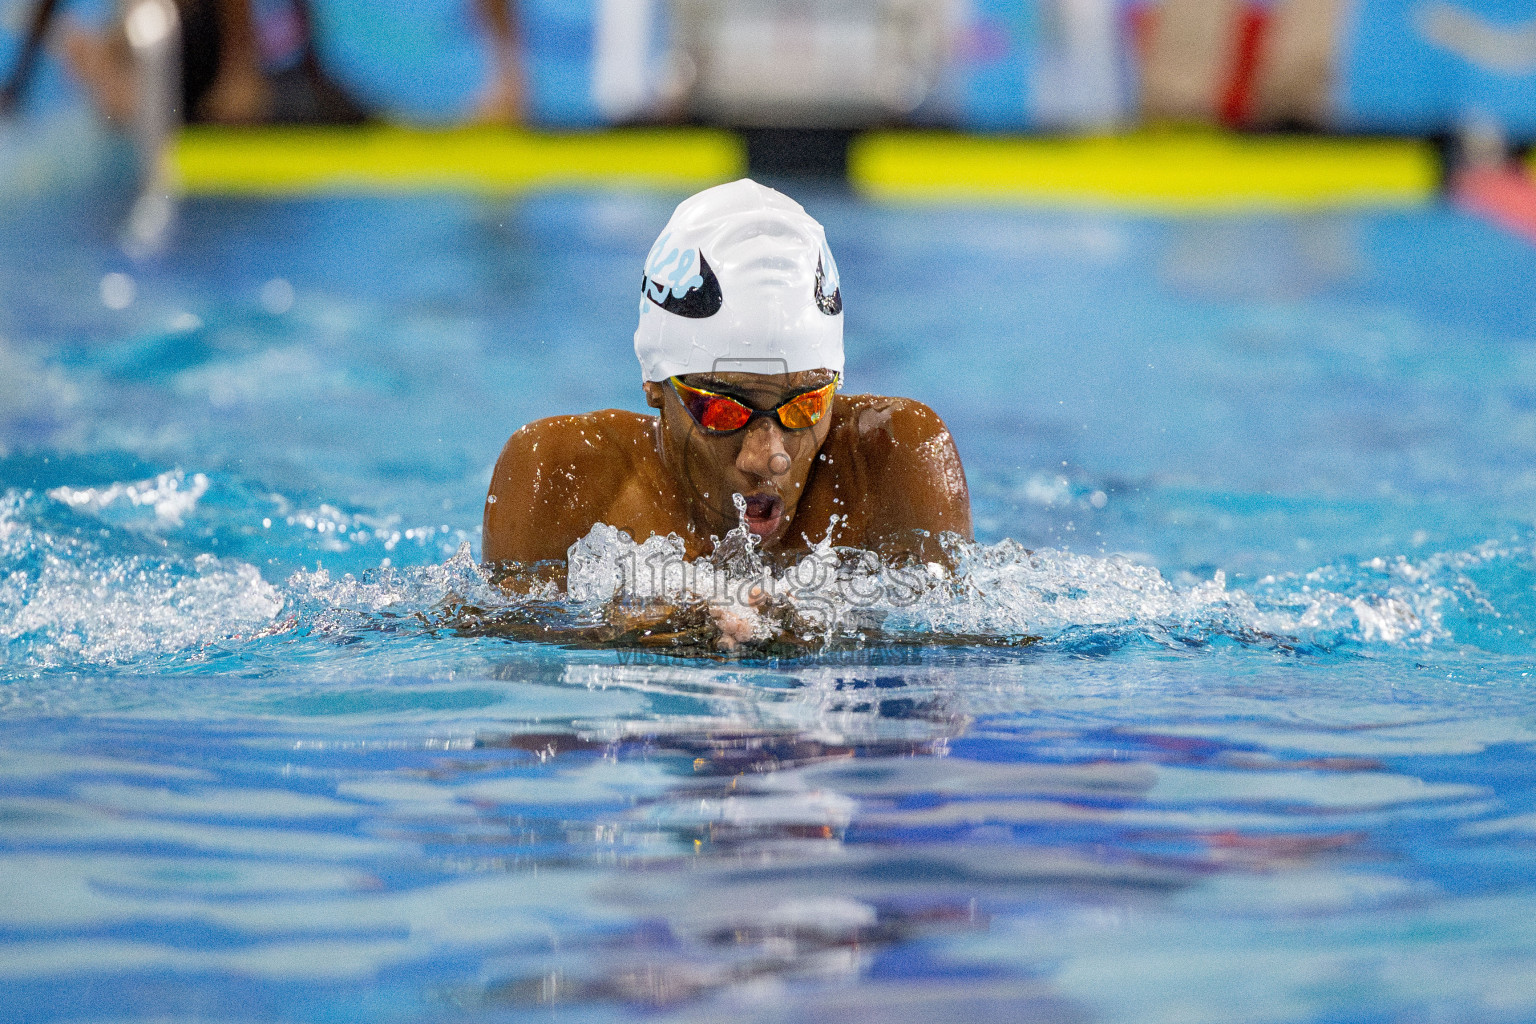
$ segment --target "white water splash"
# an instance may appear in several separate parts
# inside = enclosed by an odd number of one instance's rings
[[[151,479],[132,482],[116,482],[103,487],[56,487],[47,492],[47,496],[80,511],[94,514],[117,525],[139,527],[172,528],[181,526],[185,516],[192,512],[209,487],[208,477],[198,472],[188,481],[183,471],[178,469],[159,474]]]
[[[260,496],[271,505],[270,514],[261,517],[262,529],[291,534],[300,531],[311,536],[306,541],[326,553],[341,554],[375,547],[383,552],[381,564],[388,568],[397,548],[438,551],[445,558],[451,558],[459,548],[473,536],[470,532],[444,524],[420,523],[414,526],[404,525],[403,517],[396,513],[380,515],[346,510],[324,501],[314,508],[298,505],[282,494],[268,493]]]
[[[1187,588],[1170,583],[1158,570],[1120,556],[1097,557],[1050,549],[1029,550],[1009,539],[989,546],[955,540],[948,546],[955,567],[887,565],[871,553],[820,545],[796,565],[775,573],[750,558],[721,569],[718,558],[688,561],[678,537],[652,537],[640,544],[614,528],[600,524],[570,550],[569,593],[573,600],[590,603],[709,602],[751,615],[754,590],[786,604],[827,639],[872,626],[911,635],[966,635],[1005,639],[1034,636],[1052,639],[1097,632],[1219,633],[1257,639],[1314,638],[1388,644],[1426,644],[1449,636],[1442,623],[1442,607],[1459,596],[1444,580],[1446,565],[1432,563],[1416,568],[1403,559],[1387,586],[1363,592],[1361,577],[1321,580],[1341,573],[1320,570],[1304,579],[1268,580],[1252,594],[1228,587],[1224,572]]]
[[[13,666],[148,665],[158,658],[240,643],[275,630],[379,636],[454,622],[455,608],[473,608],[482,622],[504,610],[532,616],[552,615],[549,639],[560,642],[562,629],[602,623],[609,614],[653,602],[711,605],[716,625],[742,642],[770,640],[786,629],[801,643],[952,642],[955,637],[1011,643],[1030,636],[1069,648],[1139,637],[1180,646],[1225,636],[1256,644],[1424,646],[1453,637],[1443,619],[1450,609],[1486,622],[1500,615],[1465,574],[1479,564],[1529,557],[1525,548],[1492,545],[1411,561],[1404,557],[1322,567],[1307,574],[1265,578],[1243,588],[1230,587],[1223,573],[1191,586],[1172,583],[1156,569],[1120,556],[1098,557],[1048,549],[1029,550],[1011,540],[989,545],[952,541],[951,565],[886,565],[871,553],[822,545],[788,568],[765,567],[752,544],[734,531],[710,557],[689,561],[678,537],[655,537],[640,543],[601,523],[570,549],[566,589],[547,579],[528,593],[510,593],[492,583],[466,543],[440,564],[342,575],[326,569],[298,572],[274,587],[251,565],[210,555],[130,554],[94,530],[56,531],[45,526],[45,502],[14,491],[0,497],[0,653]],[[169,473],[137,485],[54,489],[49,498],[100,516],[123,512],[133,532],[190,511],[205,485]]]
[[[68,665],[107,665],[137,663],[162,655],[192,651],[265,628],[283,608],[285,598],[249,564],[202,554],[185,564],[172,560],[152,561],[144,557],[105,555],[90,541],[54,535],[27,522],[20,514],[26,497],[12,491],[0,499],[0,648],[8,664],[40,668]]]
[[[328,569],[301,570],[291,575],[285,585],[293,605],[311,610],[324,622],[339,622],[343,619],[360,619],[379,614],[401,615],[429,611],[450,597],[492,607],[528,598],[523,595],[510,595],[495,587],[474,559],[468,542],[461,543],[454,556],[439,564],[409,568],[376,570],[360,579],[349,573],[335,578]],[[538,592],[533,597],[554,597],[558,594],[552,590]]]

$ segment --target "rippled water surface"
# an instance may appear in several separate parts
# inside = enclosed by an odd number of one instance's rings
[[[851,388],[922,398],[947,419],[966,463],[979,529],[951,575],[892,581],[849,553],[825,552],[815,587],[783,572],[771,582],[802,628],[799,644],[713,658],[707,643],[664,650],[633,645],[617,612],[656,592],[626,540],[598,531],[584,543],[570,595],[506,596],[475,565],[481,502],[499,444],[529,418],[586,408],[644,408],[631,345],[635,269],[677,197],[619,194],[190,202],[167,255],[131,264],[112,245],[116,211],[39,199],[0,215],[0,1003],[15,1020],[580,1020],[1525,1021],[1536,1019],[1536,701],[1531,694],[1536,477],[1536,251],[1449,210],[1170,220],[973,208],[887,208],[804,187],[844,272]]]

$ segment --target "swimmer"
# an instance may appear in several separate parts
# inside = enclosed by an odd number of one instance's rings
[[[639,543],[655,534],[681,537],[690,560],[713,551],[714,541],[745,522],[766,555],[791,557],[830,536],[834,545],[872,550],[893,561],[947,562],[939,540],[945,532],[973,538],[968,490],[959,454],[945,425],[930,408],[912,399],[843,393],[843,315],[838,273],[820,224],[792,200],[747,178],[698,193],[678,206],[651,251],[644,269],[635,342],[647,402],[656,416],[610,410],[540,419],[513,433],[495,466],[484,512],[483,555],[486,563],[557,561],[599,521],[622,530]]]

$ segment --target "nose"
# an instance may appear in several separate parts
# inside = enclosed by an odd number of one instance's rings
[[[736,461],[736,468],[745,475],[764,480],[772,480],[783,475],[788,471],[792,461],[783,444],[783,432],[779,425],[767,419],[762,419],[748,428]]]

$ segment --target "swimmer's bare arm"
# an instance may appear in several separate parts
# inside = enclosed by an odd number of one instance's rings
[[[483,561],[488,563],[529,562],[565,558],[570,545],[588,533],[594,523],[601,520],[624,481],[625,463],[605,440],[596,418],[604,414],[552,417],[530,423],[510,436],[494,468],[483,519]]]
[[[868,498],[870,517],[866,530],[866,543],[887,557],[914,556],[923,561],[948,562],[938,541],[942,533],[954,533],[967,540],[974,539],[969,496],[964,470],[952,437],[940,417],[920,401],[900,398],[878,398],[866,403],[850,417],[869,490]]]

